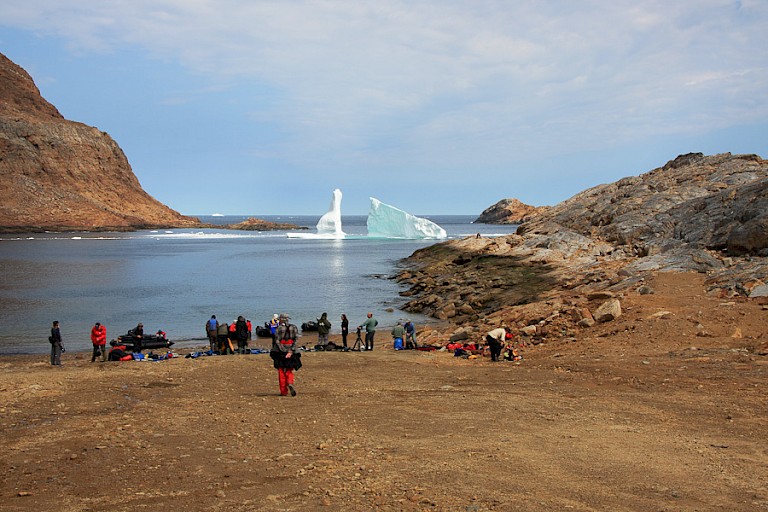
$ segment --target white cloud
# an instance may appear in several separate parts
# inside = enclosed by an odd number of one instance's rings
[[[345,150],[352,161],[368,150],[366,158],[390,163],[395,156],[450,166],[480,160],[500,164],[514,152],[573,151],[579,148],[597,149],[662,132],[715,129],[768,118],[768,2],[711,0],[663,1],[506,2],[500,1],[371,2],[341,1],[161,0],[103,1],[6,0],[0,7],[0,23],[64,38],[78,53],[99,52],[130,45],[162,59],[172,59],[215,82],[254,80],[254,88],[266,85],[280,91],[266,113],[261,107],[254,119],[271,115],[292,138],[283,143],[290,158],[316,159],[321,152]]]

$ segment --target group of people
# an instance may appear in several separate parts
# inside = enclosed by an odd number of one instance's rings
[[[416,331],[415,327],[411,321],[407,320],[404,325],[399,321],[396,323],[391,332],[394,347],[396,350],[409,349],[414,349],[418,348],[416,341]]]
[[[252,337],[252,323],[241,315],[230,324],[218,321],[216,315],[212,315],[205,325],[206,334],[208,338],[211,352],[223,355],[236,353],[240,354],[244,354],[248,352],[248,344]]]
[[[416,330],[414,325],[409,319],[404,324],[400,321],[394,326],[391,332],[395,348],[405,343],[405,348],[416,348]],[[361,338],[355,341],[361,343],[360,350],[371,351],[374,349],[374,343],[378,322],[373,316],[373,313],[369,312],[366,316],[366,320],[358,327],[358,336],[361,336],[362,330],[366,331],[364,340]],[[325,349],[329,344],[329,336],[332,326],[331,322],[328,319],[327,313],[323,312],[317,320],[318,338],[318,348]],[[342,350],[349,350],[348,340],[349,332],[349,321],[346,314],[341,314],[341,322]]]
[[[359,339],[355,342],[361,342],[361,350],[373,350],[376,330],[378,322],[369,311],[366,319],[361,326],[358,327],[358,337],[363,328],[365,331],[365,340]],[[328,319],[327,313],[323,312],[317,320],[318,340],[318,347],[325,350],[329,344],[329,336],[332,326],[331,322]],[[342,346],[342,350],[349,350],[348,340],[349,332],[349,320],[346,314],[341,314],[341,326]]]
[[[275,313],[268,324],[272,338],[270,356],[278,373],[279,392],[283,396],[296,396],[294,372],[302,367],[301,356],[297,346],[298,328],[290,322],[290,316],[284,313],[279,315]],[[220,323],[213,314],[205,325],[211,351],[221,354],[233,354],[235,342],[239,353],[246,353],[248,342],[251,338],[251,323],[241,315],[232,324]],[[503,326],[490,331],[485,335],[492,362],[500,360],[502,348],[514,337]],[[408,319],[404,325],[398,320],[391,332],[396,348],[404,342],[406,348],[417,348],[415,325]],[[92,362],[100,355],[103,362],[106,360],[106,327],[98,321],[91,330],[91,340],[93,345]],[[61,365],[61,355],[64,350],[59,321],[53,321],[50,338],[51,348],[51,365]],[[358,329],[358,342],[361,330],[365,329],[364,351],[374,350],[374,340],[378,322],[369,311],[366,319]],[[324,312],[318,320],[318,343],[325,346],[329,343],[328,338],[332,325],[328,319],[328,315]],[[348,349],[349,321],[346,314],[341,314],[341,329],[343,348]],[[505,359],[517,360],[521,357],[511,343],[506,346]],[[134,336],[143,337],[143,326],[140,322],[130,333]]]

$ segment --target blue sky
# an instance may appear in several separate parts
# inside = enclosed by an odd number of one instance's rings
[[[415,214],[477,214],[502,198],[515,197],[531,205],[555,204],[587,188],[651,170],[682,153],[756,153],[768,158],[768,1],[668,0],[415,1],[103,0],[5,0],[0,3],[0,51],[31,73],[43,95],[66,117],[107,131],[121,145],[144,188],[155,197],[184,214],[323,214],[328,208],[334,187],[344,191],[343,214],[366,214],[371,196]]]

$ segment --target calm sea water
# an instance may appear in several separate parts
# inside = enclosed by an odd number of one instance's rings
[[[90,350],[89,328],[97,321],[107,326],[109,340],[142,322],[147,333],[162,329],[180,346],[203,346],[205,321],[213,314],[228,323],[241,314],[259,326],[275,313],[288,312],[297,326],[327,312],[333,324],[333,332],[338,332],[342,312],[348,315],[351,328],[363,322],[367,311],[372,311],[383,329],[406,317],[423,324],[427,319],[397,309],[405,302],[397,293],[403,289],[389,277],[397,271],[397,261],[436,241],[366,238],[365,216],[343,216],[343,230],[353,238],[342,240],[299,239],[286,237],[286,232],[248,232],[219,229],[182,229],[120,233],[54,233],[0,236],[0,354],[49,352],[50,346],[47,341],[52,320],[60,320],[65,347],[69,350]],[[479,233],[492,237],[514,232],[514,226],[472,224],[473,216],[428,216],[447,230],[452,239]],[[269,216],[264,219],[307,226],[313,231],[319,216]],[[203,221],[221,224],[239,222],[248,216],[202,217]]]

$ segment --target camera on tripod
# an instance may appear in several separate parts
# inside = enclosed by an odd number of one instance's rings
[[[352,348],[350,349],[353,351],[361,351],[365,350],[365,346],[363,342],[361,334],[362,332],[363,327],[359,325],[356,329],[356,339],[354,344]]]

